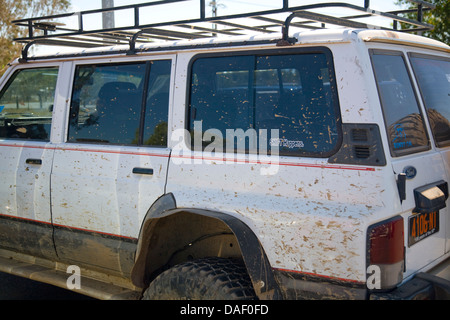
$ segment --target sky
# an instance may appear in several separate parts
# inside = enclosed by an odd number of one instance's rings
[[[235,6],[239,6],[241,7],[249,5],[263,9],[272,7],[283,2],[280,0],[215,0],[219,6],[219,11],[225,9],[222,5],[231,7]],[[101,0],[72,0],[72,11],[80,11],[101,8]],[[399,7],[395,4],[395,0],[371,0],[370,7],[376,10],[381,10],[385,11],[394,10]],[[118,6],[139,3],[152,2],[149,0],[114,0],[114,5]],[[324,2],[330,2],[332,1],[312,0],[291,0],[290,3],[297,5]],[[363,6],[365,0],[351,0],[346,2],[358,5]],[[209,4],[210,0],[205,1]]]
[[[282,0],[216,0],[218,13],[219,15],[240,13],[244,12],[266,10],[273,8],[278,8],[282,6]],[[150,19],[148,23],[162,19],[183,19],[186,17],[190,17],[194,18],[198,17],[199,7],[199,0],[193,0],[183,3],[178,3],[166,5],[170,10],[149,11],[151,9],[145,9],[148,11],[141,11],[141,16]],[[71,7],[69,10],[75,12],[101,8],[102,0],[71,0]],[[398,5],[395,4],[395,0],[370,0],[370,8],[382,11],[388,11],[400,9]],[[115,16],[116,24],[123,25],[132,24],[132,10],[117,12]],[[333,2],[329,0],[289,0],[289,6],[299,6],[314,3]],[[115,7],[120,6],[139,3],[153,2],[149,0],[113,0]],[[94,26],[99,23],[101,19],[99,15],[91,15],[91,17],[86,16],[86,25],[90,25]],[[348,0],[342,2],[346,2],[360,6],[364,6],[364,0]],[[212,0],[206,0],[207,10],[207,15],[211,15],[212,7],[208,5]],[[158,10],[158,6],[153,8]]]

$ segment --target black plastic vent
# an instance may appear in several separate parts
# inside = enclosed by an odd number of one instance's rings
[[[354,149],[355,157],[359,159],[368,159],[370,156],[370,148],[367,146],[354,146]]]
[[[352,129],[351,133],[353,142],[354,141],[363,141],[367,142],[368,140],[368,130],[366,129]]]
[[[380,134],[379,128],[377,124],[342,123],[342,129],[343,137],[341,146],[338,152],[329,158],[328,163],[354,164],[357,165],[380,166],[386,165],[386,160]]]

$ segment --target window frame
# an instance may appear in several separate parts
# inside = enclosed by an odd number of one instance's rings
[[[321,46],[315,47],[296,48],[280,49],[259,49],[251,50],[205,53],[196,54],[189,60],[187,71],[185,106],[185,118],[184,116],[185,125],[184,129],[190,134],[192,134],[190,126],[191,118],[191,93],[193,74],[193,65],[198,59],[209,58],[231,57],[254,56],[256,60],[258,57],[265,56],[299,55],[306,54],[324,54],[325,56],[330,77],[330,82],[332,109],[335,115],[337,137],[335,144],[328,152],[322,152],[300,151],[296,154],[284,154],[280,151],[279,156],[286,157],[294,157],[299,158],[303,157],[320,158],[328,158],[337,153],[340,149],[343,141],[342,120],[336,75],[334,64],[334,58],[332,52],[328,47]],[[248,154],[253,153],[246,147],[244,151],[235,149],[233,154]],[[192,144],[186,143],[186,147],[192,151],[196,151],[205,152],[204,149],[200,150],[195,150]],[[228,153],[224,148],[223,153]],[[254,77],[252,74],[250,78]],[[231,128],[235,130],[236,128]]]
[[[144,144],[145,136],[144,138],[145,117],[147,106],[146,100],[149,92],[148,86],[151,75],[151,66],[152,62],[161,61],[166,61],[170,63],[170,69],[169,74],[171,83],[173,82],[175,70],[173,55],[164,56],[152,57],[150,60],[148,57],[130,60],[131,59],[103,60],[95,60],[83,61],[79,63],[75,63],[72,68],[71,86],[69,92],[70,96],[70,100],[68,104],[68,113],[66,118],[65,143],[110,146],[138,147],[149,148],[159,148],[161,149],[168,148],[169,144],[169,134],[167,129],[166,133],[167,137],[165,145],[152,145]],[[138,142],[135,144],[127,144],[106,142],[72,141],[69,139],[71,110],[74,94],[77,70],[79,68],[93,66],[109,66],[132,65],[136,65],[139,64],[144,64],[144,72],[142,94],[141,98],[138,123],[139,133]],[[173,94],[172,93],[173,87],[170,83],[170,87],[168,95],[167,114],[167,123],[169,127],[172,98]]]
[[[429,137],[427,124],[425,120],[424,110],[421,106],[420,100],[414,84],[413,79],[410,68],[408,62],[403,51],[396,50],[380,49],[369,49],[370,60],[371,64],[372,72],[374,77],[376,89],[377,89],[378,100],[381,107],[386,135],[388,140],[388,144],[391,156],[395,158],[427,151],[431,149],[430,137]],[[427,145],[408,148],[403,150],[394,150],[391,141],[391,137],[390,137],[388,124],[386,118],[386,113],[381,98],[381,94],[376,73],[375,68],[373,61],[373,56],[379,54],[377,55],[398,56],[402,58],[404,65],[419,112],[421,116],[425,135],[427,140]]]

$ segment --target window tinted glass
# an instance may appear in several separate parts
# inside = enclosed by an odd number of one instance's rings
[[[94,142],[120,144],[138,144],[139,122],[142,99],[142,89],[141,84],[145,76],[145,63],[127,65],[77,66],[71,108],[71,118],[69,132],[69,141],[80,142]]]
[[[4,138],[42,140],[50,140],[51,123],[56,84],[58,73],[58,68],[40,68],[38,69],[25,69],[17,71],[11,78],[0,94],[0,137]]]
[[[169,97],[170,85],[171,61],[155,61],[151,63],[150,75],[148,83],[148,90],[146,102],[145,118],[143,138],[143,144],[155,146],[167,146],[168,114]]]
[[[125,145],[138,145],[167,146],[167,125],[171,61],[155,61],[130,64],[110,65],[89,65],[77,67],[72,98],[68,141],[72,142],[105,143]]]
[[[199,59],[194,62],[193,69],[190,101],[191,111],[191,121],[202,121],[203,132],[211,128],[217,129],[224,133],[227,128],[241,128],[245,130],[250,127],[252,112],[251,104],[252,96],[249,89],[250,83],[250,69],[253,64],[253,57],[221,57],[219,58],[211,58]],[[190,127],[193,128],[193,122]]]
[[[428,149],[429,144],[422,115],[419,108],[412,86],[410,78],[402,55],[398,54],[380,53],[372,53],[372,61],[377,82],[381,102],[389,137],[389,141],[392,155],[397,156],[421,150]]]
[[[253,152],[264,148],[270,153],[271,147],[278,147],[281,155],[306,155],[325,156],[335,149],[338,139],[337,122],[339,118],[337,100],[333,98],[335,94],[330,60],[325,53],[303,53],[286,55],[253,55],[222,57],[210,57],[200,58],[194,61],[192,67],[190,106],[190,131],[197,130],[201,126],[204,149],[212,140],[204,133],[208,131],[214,133],[215,144],[220,137],[223,141],[223,150],[230,151],[230,147],[237,151]],[[261,145],[261,140],[257,141],[263,131],[266,136],[265,145]],[[236,133],[241,128],[247,135],[230,134],[230,129]],[[255,133],[251,139],[251,129]]]
[[[427,113],[436,144],[440,147],[450,145],[450,60],[441,58],[427,56],[411,55],[411,61],[427,111]]]

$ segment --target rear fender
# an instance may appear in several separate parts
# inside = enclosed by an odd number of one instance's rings
[[[256,293],[260,299],[281,299],[280,291],[272,270],[261,244],[254,233],[247,225],[237,218],[227,214],[208,210],[189,208],[177,208],[173,194],[166,194],[157,200],[149,210],[142,225],[137,248],[136,259],[131,276],[134,285],[144,288],[161,272],[169,267],[174,263],[181,263],[188,259],[190,251],[197,258],[218,254],[228,256],[241,258],[244,262]],[[229,244],[220,248],[220,243],[225,242]],[[234,242],[238,245],[233,247]]]

